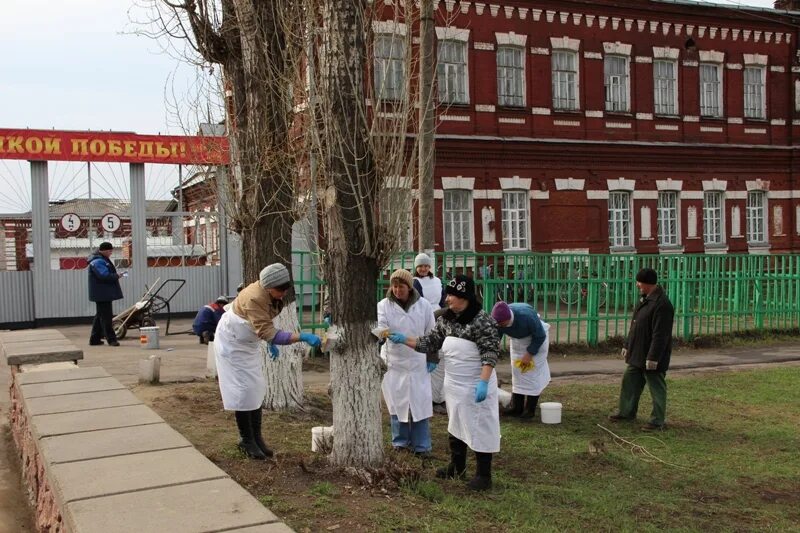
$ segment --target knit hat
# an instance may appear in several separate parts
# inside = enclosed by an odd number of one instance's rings
[[[269,265],[261,270],[259,277],[260,284],[264,288],[275,288],[290,283],[290,276],[287,269],[284,265],[277,263]]]
[[[391,274],[390,279],[390,283],[396,279],[405,283],[409,288],[413,287],[413,279],[411,274],[408,270],[402,269],[397,269]]]
[[[459,274],[452,279],[445,287],[445,293],[470,301],[475,301],[475,290],[474,281],[470,278],[462,274]]]
[[[225,296],[219,296],[215,301],[215,303],[223,305],[229,303],[228,298]]]
[[[491,315],[498,323],[502,323],[512,318],[512,312],[509,306],[506,302],[498,301],[494,306],[491,312]]]
[[[657,284],[657,274],[654,269],[648,268],[643,268],[637,273],[636,277],[636,281],[646,284],[653,285]]]
[[[113,250],[113,246],[112,243],[108,242],[103,242],[99,245],[98,250],[103,251],[109,250]]]
[[[431,257],[424,253],[420,253],[415,257],[414,264],[415,268],[421,265],[427,265],[432,267],[433,265]]]

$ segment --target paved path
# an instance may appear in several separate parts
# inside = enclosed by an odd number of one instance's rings
[[[57,327],[78,348],[84,349],[83,367],[101,366],[123,383],[128,385],[138,382],[138,361],[154,352],[162,356],[161,381],[187,381],[205,378],[207,347],[199,344],[196,337],[187,334],[161,335],[159,350],[141,350],[136,329],[117,347],[88,345],[89,325]],[[0,361],[0,446],[0,532],[25,532],[34,531],[22,504],[25,499],[19,484],[19,476],[13,456],[9,441],[8,422],[8,386],[9,372],[4,362]],[[671,372],[714,367],[760,365],[767,363],[782,363],[797,364],[800,360],[800,343],[739,347],[720,350],[686,350],[673,354]],[[589,356],[569,357],[552,356],[550,360],[551,373],[555,379],[609,379],[621,376],[625,364],[619,359],[603,359]],[[309,389],[326,390],[329,379],[328,372],[304,372],[304,382]],[[178,319],[171,326],[172,332],[187,331],[191,324],[191,319]],[[510,383],[510,370],[506,361],[497,368],[500,379]]]

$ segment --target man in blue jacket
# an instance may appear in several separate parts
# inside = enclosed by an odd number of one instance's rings
[[[193,333],[199,337],[201,344],[207,344],[214,339],[216,328],[219,321],[222,315],[225,311],[224,306],[229,303],[227,298],[223,296],[219,296],[215,301],[204,306],[198,312],[193,322],[192,327]]]
[[[102,339],[104,336],[110,346],[120,346],[112,325],[113,316],[112,307],[112,302],[123,298],[119,280],[122,274],[118,274],[114,265],[110,259],[114,246],[109,242],[102,242],[98,248],[88,259],[89,263],[88,269],[88,282],[89,300],[96,303],[96,310],[89,341],[90,345],[103,345]]]

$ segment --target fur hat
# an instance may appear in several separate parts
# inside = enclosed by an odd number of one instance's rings
[[[113,250],[113,244],[109,242],[103,242],[99,245],[98,250],[103,251],[109,250]]]
[[[263,288],[276,288],[290,283],[290,276],[287,269],[283,264],[275,263],[267,266],[260,271],[259,279],[260,283]]]
[[[512,312],[509,306],[506,302],[498,301],[494,306],[491,312],[491,315],[498,323],[502,323],[512,318]]]
[[[459,274],[452,279],[445,287],[445,293],[470,301],[475,301],[475,288],[474,281],[470,278],[462,274]]]
[[[636,277],[636,281],[646,284],[653,285],[657,284],[657,274],[654,269],[648,268],[643,268],[637,273]]]
[[[414,264],[415,268],[421,265],[427,265],[432,267],[433,265],[431,257],[424,253],[420,253],[415,257]]]
[[[402,269],[397,269],[391,274],[390,279],[390,283],[396,279],[404,283],[409,286],[409,288],[413,287],[413,278],[411,274],[408,270]]]

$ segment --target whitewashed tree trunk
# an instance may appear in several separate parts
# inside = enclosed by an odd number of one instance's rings
[[[303,359],[309,350],[305,343],[296,343],[291,345],[279,346],[280,355],[274,362],[271,358],[267,342],[261,342],[261,354],[264,365],[264,372],[267,388],[263,405],[268,410],[291,410],[302,408],[304,396],[303,391],[302,366]],[[293,302],[286,306],[275,321],[277,329],[285,331],[297,331],[299,327],[299,322],[296,308]]]

